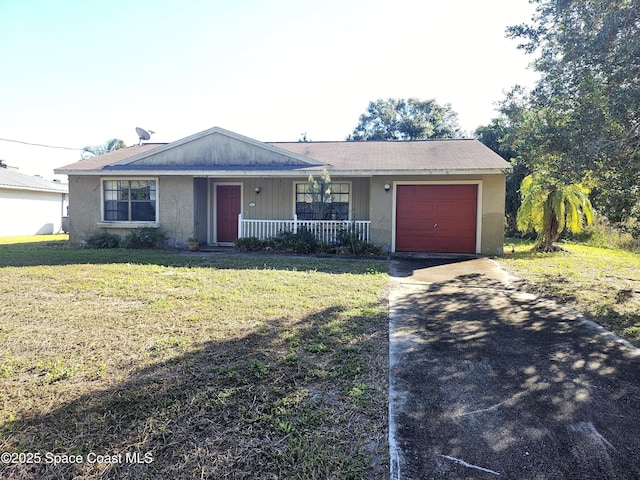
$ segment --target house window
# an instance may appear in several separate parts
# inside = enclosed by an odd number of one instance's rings
[[[156,180],[106,180],[103,182],[104,194],[104,221],[123,222],[156,222]]]
[[[330,194],[323,202],[319,200],[319,195],[311,195],[308,183],[295,183],[295,212],[298,218],[302,220],[349,220],[350,183],[346,182],[332,182],[331,187]]]

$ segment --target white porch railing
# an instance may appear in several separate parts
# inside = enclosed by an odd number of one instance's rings
[[[328,244],[336,243],[338,233],[343,230],[347,229],[356,234],[359,239],[370,243],[370,221],[314,220],[298,220],[296,214],[292,220],[265,220],[245,219],[239,213],[238,224],[238,238],[245,238],[253,237],[263,240],[275,237],[282,232],[289,232],[296,233],[302,229],[306,229],[314,234],[317,239],[322,242]]]

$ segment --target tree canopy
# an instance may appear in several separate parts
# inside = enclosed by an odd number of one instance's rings
[[[591,198],[595,210],[613,223],[639,236],[640,229],[640,0],[531,0],[537,7],[530,23],[509,27],[506,36],[521,41],[519,48],[536,56],[532,66],[542,76],[530,93],[516,85],[499,104],[500,117],[476,131],[476,136],[496,152],[511,160],[514,170],[507,184],[507,198],[523,203],[517,207],[529,211],[520,215],[520,228],[532,228],[532,224],[525,225],[522,220],[536,211],[548,215],[551,209],[532,209],[531,188],[535,187],[537,202],[546,194],[546,201],[553,202],[562,193],[589,184]],[[530,178],[528,182],[519,184],[518,180]]]
[[[390,98],[386,100],[380,99],[370,102],[365,113],[361,115],[357,126],[347,139],[349,141],[421,140],[443,138],[462,138],[462,132],[458,124],[457,114],[452,109],[450,104],[440,105],[434,99],[423,101],[416,98],[403,99],[397,98]]]
[[[83,147],[82,152],[82,158],[89,158],[93,156],[101,155],[116,150],[127,147],[123,140],[114,138],[107,140],[104,144],[93,146],[87,146]]]
[[[476,128],[474,135],[477,139],[507,161],[511,163],[513,168],[506,178],[505,219],[506,225],[508,232],[513,233],[517,231],[517,213],[521,203],[519,190],[523,180],[530,172],[529,168],[522,162],[518,160],[518,152],[510,145],[503,140],[508,136],[512,129],[508,119],[505,115],[493,119],[490,124]]]
[[[579,147],[572,141],[572,155],[581,166],[608,169],[613,157],[626,156],[637,150],[640,143],[640,30],[640,2],[627,0],[537,0],[538,6],[532,24],[510,27],[508,36],[526,41],[519,46],[526,51],[541,53],[533,66],[543,77],[532,93],[532,99],[537,106],[551,109],[565,115],[563,134],[586,143]]]
[[[631,218],[640,219],[640,204],[637,197],[640,192],[640,2],[636,0],[535,0],[537,7],[532,23],[508,28],[508,36],[522,41],[519,47],[538,56],[533,65],[542,77],[528,97],[525,109],[513,109],[513,97],[502,105],[513,126],[510,143],[529,167],[566,184],[578,183],[588,176],[595,181],[594,198],[596,208],[614,222],[624,222]]]

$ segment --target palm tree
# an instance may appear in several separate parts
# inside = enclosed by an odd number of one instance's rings
[[[311,206],[313,213],[314,220],[327,220],[331,218],[331,195],[332,181],[328,172],[325,168],[321,174],[320,179],[316,180],[312,175],[309,176],[308,181],[308,189],[311,200]]]
[[[103,144],[95,146],[87,146],[83,147],[81,155],[83,160],[84,159],[110,152],[122,148],[126,148],[126,144],[122,139],[113,138],[108,140]]]
[[[574,233],[579,233],[585,225],[591,224],[593,217],[593,209],[588,196],[590,190],[581,183],[566,185],[555,184],[543,175],[537,174],[532,174],[523,179],[520,190],[522,198],[522,202],[517,214],[517,226],[520,231],[535,231],[538,235],[537,241],[532,250],[548,252],[564,250],[553,244],[565,228]]]

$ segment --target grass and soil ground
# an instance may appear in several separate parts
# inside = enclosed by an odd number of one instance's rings
[[[6,240],[0,249],[0,452],[12,453],[0,465],[0,477],[10,479],[179,478],[388,478],[387,411],[387,262],[374,259],[314,258],[283,256],[190,254],[152,250],[101,250],[72,248],[63,238],[41,237],[44,243],[28,243],[30,239]]]
[[[9,462],[0,463],[1,478],[290,478],[387,478],[389,473],[387,435],[387,262],[370,258],[187,254],[170,250],[82,249],[69,246],[64,235],[0,240],[0,452],[10,453]],[[527,283],[525,289],[562,300],[636,345],[640,345],[640,262],[637,253],[565,244],[570,253],[529,254],[530,244],[519,244],[499,261],[504,268]],[[52,465],[52,460],[68,461],[79,456],[83,462]]]
[[[533,243],[508,240],[507,243],[513,243],[515,252],[511,252],[511,247],[505,248],[505,256],[498,260],[502,267],[525,282],[527,290],[548,297],[556,299],[575,308],[587,317],[632,343],[640,348],[640,255],[626,250],[600,248],[570,243],[561,244],[568,252],[540,253],[531,253]]]

